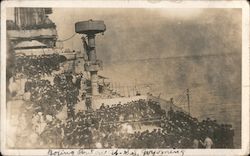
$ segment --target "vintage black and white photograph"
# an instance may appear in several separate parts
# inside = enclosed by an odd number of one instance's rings
[[[1,60],[5,59],[4,75],[5,79],[5,97],[5,103],[1,103],[1,111],[5,111],[4,124],[0,126],[5,131],[4,135],[5,139],[3,147],[10,150],[41,149],[178,149],[243,149],[242,140],[243,105],[248,105],[250,101],[243,101],[243,88],[244,83],[242,74],[243,70],[243,13],[243,8],[215,7],[166,8],[134,7],[63,7],[57,6],[48,7],[38,6],[13,6],[5,8],[6,19],[0,23],[5,22],[6,27],[5,54],[1,53]]]

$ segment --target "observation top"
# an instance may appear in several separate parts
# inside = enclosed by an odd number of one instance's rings
[[[93,34],[101,33],[105,31],[106,29],[106,24],[105,26],[104,21],[96,20],[97,21],[89,20],[87,21],[82,21],[75,23],[75,32],[77,33],[90,35]]]

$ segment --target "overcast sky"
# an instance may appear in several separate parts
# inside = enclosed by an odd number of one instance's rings
[[[239,51],[241,44],[241,18],[238,18],[241,14],[240,10],[224,9],[226,10],[218,9],[77,9],[59,9],[55,8],[53,14],[49,16],[57,25],[59,39],[64,39],[74,34],[74,26],[75,22],[91,19],[96,20],[104,20],[107,27],[107,30],[104,36],[97,36],[97,54],[104,62],[137,59],[183,56],[225,53],[236,53],[241,51]],[[82,47],[81,41],[79,36],[76,36],[71,40],[63,44],[65,48],[76,49],[81,49]]]

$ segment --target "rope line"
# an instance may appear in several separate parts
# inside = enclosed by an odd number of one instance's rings
[[[77,33],[74,33],[73,35],[68,38],[67,38],[63,40],[57,40],[57,42],[64,42],[73,38]]]

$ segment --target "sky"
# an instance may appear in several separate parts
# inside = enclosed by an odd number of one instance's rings
[[[55,8],[53,14],[49,17],[59,26],[57,27],[59,38],[62,40],[74,34],[74,24],[78,21],[82,21],[90,19],[97,20],[104,20],[108,30],[104,34],[104,36],[100,35],[96,37],[98,57],[102,59],[105,62],[109,62],[127,60],[135,60],[140,59],[170,57],[210,54],[227,53],[235,53],[240,48],[241,44],[234,44],[237,43],[241,43],[241,26],[240,24],[242,19],[238,18],[241,14],[240,10],[234,9],[164,9],[75,9],[63,9]],[[74,49],[78,50],[82,48],[82,44],[79,36],[77,35],[71,40],[63,44],[64,48]],[[230,45],[230,48],[226,48],[226,45]]]

